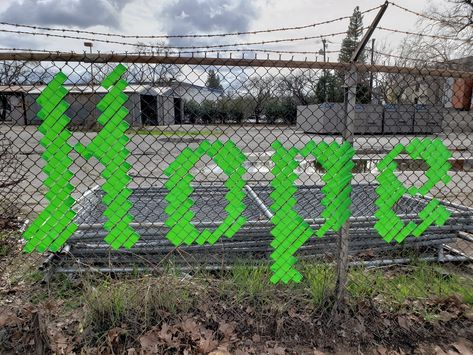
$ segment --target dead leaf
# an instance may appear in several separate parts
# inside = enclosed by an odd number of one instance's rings
[[[442,349],[438,346],[435,346],[434,349],[434,354],[437,355],[447,355],[447,353]]]
[[[158,345],[159,339],[155,332],[148,332],[148,333],[140,337],[139,340],[142,350],[145,354],[158,354]]]
[[[259,343],[261,342],[261,338],[260,335],[256,334],[255,333],[252,337],[252,341],[255,343]]]
[[[386,355],[388,354],[388,350],[383,346],[378,346],[376,349],[379,354],[382,355]]]
[[[118,327],[117,327],[110,329],[107,334],[107,343],[109,344],[110,348],[113,348],[115,343],[117,343],[120,336],[126,334],[126,330],[122,328]]]
[[[56,327],[55,330],[48,329],[49,331],[50,344],[52,352],[58,355],[72,354],[73,342],[71,338],[64,335],[61,331],[57,331]]]
[[[463,342],[457,342],[451,345],[462,355],[473,355],[473,351],[466,346]]]
[[[207,354],[216,348],[218,344],[217,340],[216,342],[212,337],[208,338],[204,338],[199,341],[199,343],[198,348],[199,352]]]
[[[220,323],[219,326],[218,330],[224,335],[224,339],[228,340],[232,338],[234,335],[235,328],[236,324],[235,322],[229,323],[223,322],[225,323]]]
[[[0,307],[0,327],[9,326],[14,326],[20,323],[21,323],[22,320],[16,316],[16,314],[12,311],[8,309],[2,307],[1,309]]]
[[[439,313],[439,320],[444,321],[442,322],[447,322],[451,320],[456,318],[456,314],[450,312],[444,311],[443,311]]]
[[[285,355],[286,353],[286,349],[282,347],[276,347],[272,349],[270,349],[272,354],[277,355]]]
[[[189,334],[194,341],[199,339],[201,336],[201,331],[200,327],[193,319],[189,318],[180,324],[181,329],[185,332]]]
[[[402,316],[398,316],[397,320],[400,327],[406,330],[409,330],[409,321],[407,317]]]
[[[316,349],[313,350],[313,355],[326,355],[325,353]]]
[[[170,346],[174,346],[178,344],[175,343],[177,342],[173,340],[173,333],[171,328],[167,323],[163,324],[160,331],[158,333],[157,331],[157,336],[162,340],[168,345]]]
[[[293,309],[295,308],[290,308],[288,311],[288,315],[292,318],[296,318],[297,316],[297,312]]]
[[[208,355],[231,355],[227,348],[223,347],[218,347],[217,349],[209,353]]]
[[[473,311],[465,311],[463,315],[464,315],[464,317],[471,321],[473,321]]]

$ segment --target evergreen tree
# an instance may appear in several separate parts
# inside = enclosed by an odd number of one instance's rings
[[[339,56],[339,61],[347,63],[350,62],[351,58],[359,44],[363,35],[363,17],[357,5],[354,10],[350,20],[346,36],[343,40]],[[357,103],[369,103],[371,100],[371,94],[369,91],[368,77],[363,74],[358,74],[357,95]],[[336,74],[338,85],[338,89],[334,93],[334,99],[343,101],[343,87],[345,80],[345,76],[346,72],[342,71],[337,71]],[[366,59],[363,51],[356,62],[364,63]]]
[[[363,33],[363,17],[360,11],[358,5],[352,14],[346,36],[343,40],[339,56],[339,62],[349,62],[362,37]],[[364,57],[363,55],[359,58],[359,62],[364,62]]]
[[[223,90],[223,88],[220,82],[220,78],[218,74],[213,70],[211,68],[208,73],[208,77],[206,82],[206,86],[209,88],[214,89],[218,89]]]
[[[315,100],[317,103],[330,102],[343,102],[344,98],[341,80],[335,75],[330,72],[326,72],[320,79],[317,83],[315,91]]]

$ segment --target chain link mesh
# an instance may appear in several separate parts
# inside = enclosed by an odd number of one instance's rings
[[[59,53],[2,53],[0,68],[0,219],[18,215],[29,221],[25,234],[25,250],[51,253],[46,266],[57,272],[74,273],[88,271],[113,272],[160,271],[172,268],[187,272],[228,269],[240,264],[270,265],[272,282],[300,282],[304,275],[299,266],[305,262],[338,266],[339,291],[351,290],[357,281],[345,273],[350,266],[367,268],[416,262],[445,263],[467,267],[473,259],[472,115],[470,110],[473,73],[432,65],[412,68],[323,62],[104,54],[79,55]]]

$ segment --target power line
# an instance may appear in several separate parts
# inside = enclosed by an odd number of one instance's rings
[[[287,27],[261,30],[225,33],[209,34],[191,34],[183,35],[185,34],[171,35],[128,35],[112,33],[98,32],[83,30],[63,28],[46,27],[6,22],[0,22],[0,25],[24,28],[54,32],[85,34],[97,36],[116,37],[126,39],[130,38],[137,39],[165,39],[188,38],[201,38],[220,37],[233,36],[250,35],[286,31],[306,29],[315,27],[340,21],[350,18],[352,16],[344,16],[338,18],[300,26]],[[371,8],[361,12],[361,14],[366,14],[381,8],[378,5],[377,7]]]

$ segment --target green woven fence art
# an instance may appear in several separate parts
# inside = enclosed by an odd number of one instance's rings
[[[274,167],[272,171],[274,177],[271,183],[273,190],[271,197],[273,202],[270,207],[274,214],[272,221],[274,226],[271,232],[274,238],[271,244],[274,251],[271,255],[273,262],[271,268],[274,274],[270,280],[274,283],[281,281],[285,283],[291,281],[300,282],[302,276],[294,267],[298,259],[294,255],[299,248],[312,236],[323,237],[328,230],[338,231],[351,215],[350,209],[351,201],[351,186],[354,150],[348,142],[341,144],[334,142],[330,144],[323,142],[317,144],[311,140],[303,149],[292,148],[287,151],[280,142],[276,141],[273,145],[275,152],[273,156]],[[317,231],[313,231],[309,224],[296,212],[294,208],[297,202],[294,196],[298,188],[295,183],[298,177],[295,171],[299,163],[295,159],[298,154],[305,158],[310,155],[314,156],[326,172],[321,178],[325,183],[322,189],[324,196],[321,203],[325,208],[321,214],[325,221]]]
[[[119,65],[102,81],[102,87],[110,90],[96,106],[102,113],[97,120],[103,127],[86,147],[79,143],[75,146],[75,150],[87,160],[94,157],[103,165],[104,169],[101,174],[105,181],[102,188],[105,193],[102,200],[106,207],[103,215],[108,219],[103,226],[108,233],[104,240],[115,249],[122,247],[131,248],[138,241],[139,235],[128,225],[133,221],[133,217],[128,212],[133,206],[128,199],[132,192],[127,186],[131,179],[128,173],[132,166],[125,161],[130,154],[126,147],[129,140],[125,133],[130,128],[125,119],[129,112],[124,106],[128,98],[122,91],[129,85],[120,77],[127,71],[123,65]]]
[[[129,138],[124,134],[130,125],[124,120],[129,111],[123,106],[128,98],[122,91],[129,85],[120,77],[127,71],[123,65],[118,65],[103,81],[101,86],[109,91],[96,106],[102,112],[97,120],[103,127],[87,146],[78,143],[73,149],[68,142],[72,135],[67,128],[70,120],[65,113],[70,105],[65,101],[68,91],[64,86],[67,76],[61,72],[57,74],[36,100],[41,107],[38,116],[42,121],[39,131],[44,135],[40,143],[45,149],[42,157],[46,163],[43,170],[48,177],[43,184],[49,189],[45,196],[49,203],[23,234],[27,241],[24,250],[29,252],[35,250],[42,252],[46,250],[58,251],[78,228],[74,222],[75,212],[71,209],[75,202],[71,194],[74,189],[70,181],[74,175],[69,168],[73,162],[69,154],[74,150],[87,160],[94,157],[104,166],[102,177],[106,180],[102,187],[105,193],[102,201],[106,207],[104,214],[108,221],[103,226],[108,233],[105,239],[115,250],[121,247],[130,248],[140,237],[128,224],[134,219],[128,212],[133,205],[127,200],[132,191],[126,186],[131,179],[127,174],[131,166],[125,161],[130,154],[126,147]]]
[[[396,241],[400,243],[410,235],[418,237],[432,224],[439,226],[443,225],[450,216],[450,212],[435,198],[429,201],[427,205],[419,214],[421,221],[420,225],[410,220],[406,225],[394,211],[395,205],[405,194],[425,196],[440,182],[448,184],[452,178],[447,174],[451,167],[448,161],[452,154],[445,146],[440,139],[421,139],[415,138],[405,147],[401,144],[396,145],[392,151],[376,166],[380,172],[375,179],[379,182],[379,186],[376,190],[378,197],[375,203],[378,208],[375,214],[377,221],[374,227],[386,242]],[[427,181],[420,187],[413,186],[407,189],[395,174],[398,166],[394,159],[405,150],[412,159],[421,159],[429,166],[425,174]]]
[[[62,72],[56,74],[36,101],[41,107],[38,116],[42,122],[38,130],[43,136],[39,143],[44,147],[43,155],[47,206],[24,232],[26,252],[58,251],[78,228],[75,219],[72,179],[74,175],[70,168],[74,161],[70,156],[74,151],[87,160],[94,158],[104,167],[101,176],[106,182],[102,185],[106,235],[105,240],[113,249],[130,248],[138,241],[139,235],[129,226],[134,217],[129,213],[133,205],[129,200],[132,190],[128,188],[131,178],[128,173],[132,166],[126,161],[130,154],[126,147],[129,140],[126,133],[130,125],[125,121],[128,111],[124,106],[128,98],[124,91],[128,84],[122,77],[127,70],[123,65],[118,65],[100,84],[108,91],[96,106],[101,113],[97,119],[102,128],[87,146],[79,143],[73,147],[69,142],[73,134],[67,129],[70,119],[66,114],[70,104],[66,102],[68,91],[64,85],[68,77]],[[329,230],[338,232],[351,216],[351,197],[355,149],[347,142],[317,143],[311,141],[300,149],[293,147],[287,149],[277,139],[272,145],[274,152],[271,158],[273,163],[271,186],[272,236],[272,283],[300,282],[303,276],[294,268],[297,262],[296,253],[310,237],[323,237]],[[165,211],[167,218],[164,225],[169,229],[166,237],[173,245],[214,244],[222,237],[231,238],[246,224],[245,211],[245,155],[232,140],[211,142],[204,139],[196,148],[186,147],[163,172],[167,179],[164,186],[167,190]],[[408,236],[420,236],[431,225],[444,225],[451,213],[435,198],[430,199],[418,216],[419,224],[411,221],[406,224],[395,212],[396,203],[404,196],[425,196],[441,183],[448,184],[451,179],[449,175],[451,153],[440,139],[416,138],[406,145],[399,144],[378,163],[376,211],[375,229],[386,242],[401,242]],[[224,184],[228,191],[225,196],[225,219],[213,230],[196,228],[192,183],[195,178],[191,171],[205,155],[213,160],[226,176]],[[305,159],[311,155],[325,171],[321,177],[324,183],[322,188],[323,222],[318,230],[314,230],[296,211],[298,155]],[[396,174],[397,168],[396,158],[406,152],[410,158],[426,162],[425,181],[419,188],[416,184],[422,181],[411,181],[413,186],[407,188]]]
[[[43,171],[48,177],[44,180],[44,185],[48,190],[44,197],[50,202],[46,207],[25,231],[23,235],[26,240],[24,248],[26,252],[36,251],[43,252],[49,248],[52,251],[57,251],[77,229],[77,225],[73,221],[76,213],[71,209],[75,202],[71,195],[74,188],[70,182],[74,174],[68,168],[73,162],[69,155],[73,149],[68,142],[72,135],[70,131],[66,128],[70,121],[65,113],[69,105],[64,99],[68,92],[63,85],[67,79],[66,75],[59,72],[42,92],[37,101],[41,108],[37,115],[43,121],[38,130],[44,135],[40,142],[44,149],[42,157],[45,162]]]
[[[245,183],[243,176],[245,172],[243,165],[246,157],[236,146],[232,141],[223,142],[217,141],[213,143],[204,140],[196,149],[186,148],[169,166],[163,173],[169,177],[164,187],[169,191],[165,199],[169,203],[165,210],[168,217],[165,223],[169,230],[167,237],[176,247],[184,243],[188,245],[193,243],[202,244],[206,243],[213,244],[223,236],[230,238],[247,222],[242,215],[246,207],[243,201],[245,197],[244,187]],[[195,214],[191,209],[195,202],[190,198],[194,188],[190,184],[194,177],[189,170],[205,155],[210,156],[228,177],[225,182],[228,192],[225,197],[227,204],[225,208],[227,216],[214,232],[206,229],[200,232],[192,223]]]

